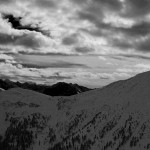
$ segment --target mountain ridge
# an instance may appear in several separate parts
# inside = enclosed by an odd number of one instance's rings
[[[77,84],[67,83],[63,82],[59,82],[53,85],[49,86],[50,85],[45,85],[32,83],[24,82],[26,83],[21,83],[17,81],[18,82],[14,82],[7,79],[5,80],[0,79],[0,88],[5,89],[3,90],[7,90],[13,88],[18,87],[31,90],[45,94],[51,96],[69,96],[80,93],[85,92],[90,90],[92,90],[83,86],[81,86]]]

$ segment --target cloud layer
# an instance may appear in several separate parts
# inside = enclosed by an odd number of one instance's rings
[[[25,51],[26,47],[31,48],[30,52],[32,52],[32,49],[36,49],[41,48],[43,45],[44,47],[41,52],[46,53],[59,53],[61,52],[71,54],[81,54],[81,51],[78,49],[91,49],[91,47],[95,50],[86,52],[91,53],[100,54],[106,52],[105,47],[117,50],[115,53],[119,53],[124,51],[125,49],[127,54],[129,50],[134,52],[135,50],[139,53],[143,52],[149,52],[150,45],[149,44],[150,34],[150,30],[149,28],[150,24],[149,20],[150,16],[150,4],[149,0],[79,0],[62,0],[61,2],[56,0],[29,0],[21,1],[17,0],[11,1],[13,0],[0,0],[0,15],[1,13],[0,22],[1,30],[0,34],[5,37],[0,44],[3,45],[7,42],[7,47],[13,43],[15,43],[14,48],[18,52],[16,46],[21,46],[20,51]],[[17,35],[21,36],[25,36],[21,42],[16,42]],[[107,53],[113,53],[110,49]],[[104,50],[102,52],[98,49]],[[65,49],[64,51],[61,49]]]

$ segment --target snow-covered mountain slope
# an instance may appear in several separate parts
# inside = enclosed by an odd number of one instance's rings
[[[90,91],[76,95],[67,97],[51,97],[28,90],[16,88],[6,91],[0,93],[0,149],[5,150],[131,150],[139,150],[150,149],[150,72],[146,72],[124,81],[119,81],[111,84],[103,88]]]

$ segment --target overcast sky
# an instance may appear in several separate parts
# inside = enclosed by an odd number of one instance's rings
[[[26,81],[48,84],[52,84],[58,82],[67,82],[76,83],[91,87],[99,87],[121,79],[126,79],[133,76],[138,73],[150,70],[150,0],[0,0],[0,77],[23,82]]]

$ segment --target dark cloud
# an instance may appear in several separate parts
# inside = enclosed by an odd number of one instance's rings
[[[21,22],[20,24],[22,17],[14,17],[13,15],[9,14],[2,14],[2,18],[6,20],[8,20],[8,22],[12,24],[12,27],[16,29],[20,29],[21,27]]]
[[[128,28],[118,27],[119,28],[115,27],[117,28],[112,27],[110,28],[114,28],[115,31],[118,32],[126,34],[127,36],[136,37],[141,36],[145,36],[149,34],[150,34],[150,23],[148,22],[139,22],[137,23],[131,27]]]
[[[5,4],[12,3],[12,0],[0,0],[1,5],[2,4]]]
[[[76,47],[75,50],[76,52],[84,54],[87,53],[95,51],[94,50],[94,49],[87,47]]]
[[[149,56],[145,56],[138,54],[120,54],[119,56],[125,57],[128,58],[132,58],[139,59],[150,60],[150,57]]]
[[[103,9],[107,8],[114,11],[119,11],[122,7],[122,3],[118,0],[93,0],[93,4],[95,1],[97,5],[98,4],[102,6],[103,7],[105,8]]]
[[[73,2],[80,5],[83,4],[87,4],[88,0],[72,0]]]
[[[10,44],[10,45],[14,43],[19,37],[20,36],[15,36],[14,38],[14,36],[1,33],[0,34],[0,44],[3,45]]]
[[[44,69],[49,67],[47,66],[35,64],[30,64],[22,63],[21,65],[25,68],[31,68]]]
[[[131,17],[135,18],[140,17],[147,15],[150,11],[150,1],[148,0],[125,0],[125,10],[123,14],[123,16],[127,17]]]
[[[29,35],[25,35],[18,39],[17,40],[15,43],[16,45],[20,45],[28,48],[36,49],[42,46],[42,40],[41,42],[39,38],[38,40],[35,36],[35,34],[27,34]]]
[[[23,46],[23,47],[35,49],[40,47],[42,46],[42,42],[41,39],[37,39],[35,34],[30,33],[32,34],[17,35],[11,35],[0,33],[0,45],[8,45],[12,46],[10,45],[15,46]]]
[[[130,40],[116,39],[111,38],[110,37],[109,42],[112,46],[113,47],[118,47],[122,49],[123,50],[131,48],[133,48],[133,44],[135,43],[131,43]]]
[[[78,43],[78,35],[76,34],[72,34],[72,35],[65,37],[62,41],[63,44],[66,45],[73,45],[77,43]]]
[[[55,8],[56,7],[58,3],[57,4],[56,0],[55,1],[53,0],[35,0],[35,5],[39,7],[46,8]]]
[[[100,9],[104,8],[105,9],[106,8],[116,11],[120,10],[122,6],[122,3],[118,0],[110,0],[112,1],[108,0],[94,0],[90,1],[86,0],[73,0],[74,3],[79,4],[79,5],[84,4],[84,7],[86,5],[89,10],[92,9],[90,10],[94,10],[94,8],[102,8]]]
[[[93,23],[94,24],[99,27],[103,26],[103,23],[102,23],[105,16],[105,12],[111,11],[115,12],[119,12],[120,11],[122,7],[122,3],[118,0],[94,0],[88,3],[87,4],[78,14],[78,17],[82,20],[84,19],[89,21]],[[85,1],[86,3],[86,0]]]
[[[150,37],[149,37],[144,40],[140,41],[136,43],[135,48],[140,51],[146,52],[150,52]]]
[[[83,64],[73,63],[61,61],[56,61],[58,62],[50,63],[44,63],[36,64],[24,63],[20,64],[24,67],[29,68],[90,68],[88,66]]]
[[[78,15],[79,19],[84,20],[88,20],[88,21],[93,23],[94,24],[99,27],[100,26],[102,22],[103,16],[102,12],[100,12],[102,10],[98,10],[99,12],[99,13],[97,12],[93,13],[89,10],[87,11],[84,12],[84,11],[79,12]]]
[[[0,63],[6,63],[6,59],[0,59]]]
[[[148,36],[144,37],[143,37],[137,40],[137,41],[132,39],[129,37],[128,36],[125,41],[125,37],[124,39],[110,39],[110,41],[109,41],[112,45],[112,47],[117,47],[121,49],[119,50],[125,51],[123,50],[134,49],[135,51],[144,52],[150,52],[150,37]]]
[[[2,14],[2,18],[5,20],[6,20],[11,24],[14,29],[20,30],[24,30],[33,31],[41,33],[46,36],[50,37],[51,36],[49,32],[45,30],[46,31],[42,30],[39,26],[38,28],[38,24],[37,27],[35,27],[31,24],[32,25],[23,25],[22,23],[22,19],[24,18],[20,17],[15,17],[14,15],[10,14]]]

